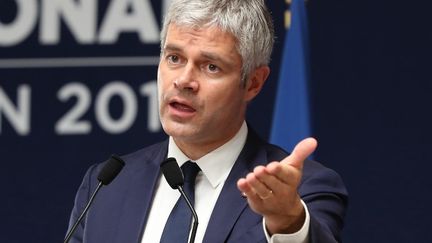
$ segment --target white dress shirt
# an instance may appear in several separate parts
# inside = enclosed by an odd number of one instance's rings
[[[245,121],[242,126],[235,136],[229,141],[223,145],[195,161],[201,169],[196,178],[195,191],[195,209],[199,219],[199,223],[195,240],[196,243],[201,243],[203,239],[211,214],[221,191],[231,169],[245,144],[247,135],[247,126]],[[180,194],[177,190],[173,190],[168,184],[164,176],[161,175],[156,185],[154,198],[152,203],[142,239],[141,243],[147,243],[160,242],[164,227],[171,211],[179,198]],[[306,218],[305,223],[299,232],[292,234],[284,235],[276,234],[269,238],[264,226],[263,230],[271,243],[285,242],[294,242],[303,243],[307,242],[307,238],[309,222],[309,215],[305,206],[306,212]],[[190,159],[180,150],[170,136],[168,148],[168,157],[175,157],[180,166]]]

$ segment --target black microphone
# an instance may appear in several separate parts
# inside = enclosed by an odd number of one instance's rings
[[[185,193],[183,188],[184,182],[184,177],[182,172],[175,158],[168,158],[163,162],[162,162],[160,166],[163,173],[168,183],[172,189],[176,189],[180,191],[182,197],[183,197],[191,211],[193,216],[193,222],[191,235],[189,243],[194,243],[197,229],[198,225],[198,217],[194,208],[189,199]]]
[[[119,156],[115,155],[111,155],[110,159],[106,163],[99,173],[97,177],[99,182],[97,187],[90,198],[83,211],[72,227],[67,234],[64,240],[64,243],[68,242],[75,231],[78,225],[82,220],[86,214],[96,195],[100,189],[104,185],[108,185],[119,173],[122,169],[125,163]]]

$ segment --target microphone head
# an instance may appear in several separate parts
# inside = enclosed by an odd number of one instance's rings
[[[115,155],[111,155],[110,159],[106,162],[104,166],[99,173],[97,179],[104,185],[108,185],[119,173],[122,169],[125,163],[119,156]]]
[[[173,189],[178,189],[179,186],[183,186],[184,182],[184,177],[182,172],[175,158],[168,158],[163,162],[162,162],[160,166],[163,174],[165,177],[168,183],[171,187]]]

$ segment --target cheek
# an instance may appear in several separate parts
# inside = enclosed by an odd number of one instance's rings
[[[169,76],[168,78],[167,75],[160,71],[160,67],[158,71],[157,84],[157,88],[159,103],[159,105],[162,105],[163,99],[170,84],[168,80],[169,80]]]
[[[243,92],[231,91],[230,93],[228,88],[225,89],[217,89],[220,90],[217,94],[210,96],[209,95],[208,104],[209,104],[213,106],[218,115],[225,117],[227,116],[229,117],[233,115],[233,113],[240,113],[243,102],[242,99]],[[233,87],[229,88],[233,89]]]
[[[162,107],[163,101],[163,93],[164,95],[163,89],[163,85],[161,79],[160,81],[160,77],[158,77],[157,84],[157,89],[158,103],[159,111]]]

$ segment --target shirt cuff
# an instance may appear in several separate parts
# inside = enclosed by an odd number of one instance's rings
[[[308,237],[309,233],[310,217],[307,206],[301,199],[301,203],[302,203],[305,210],[305,220],[303,225],[300,230],[294,233],[290,234],[274,234],[270,236],[266,228],[265,220],[263,217],[263,229],[268,242],[271,243],[281,243],[285,242],[302,243],[307,243],[309,239]]]

